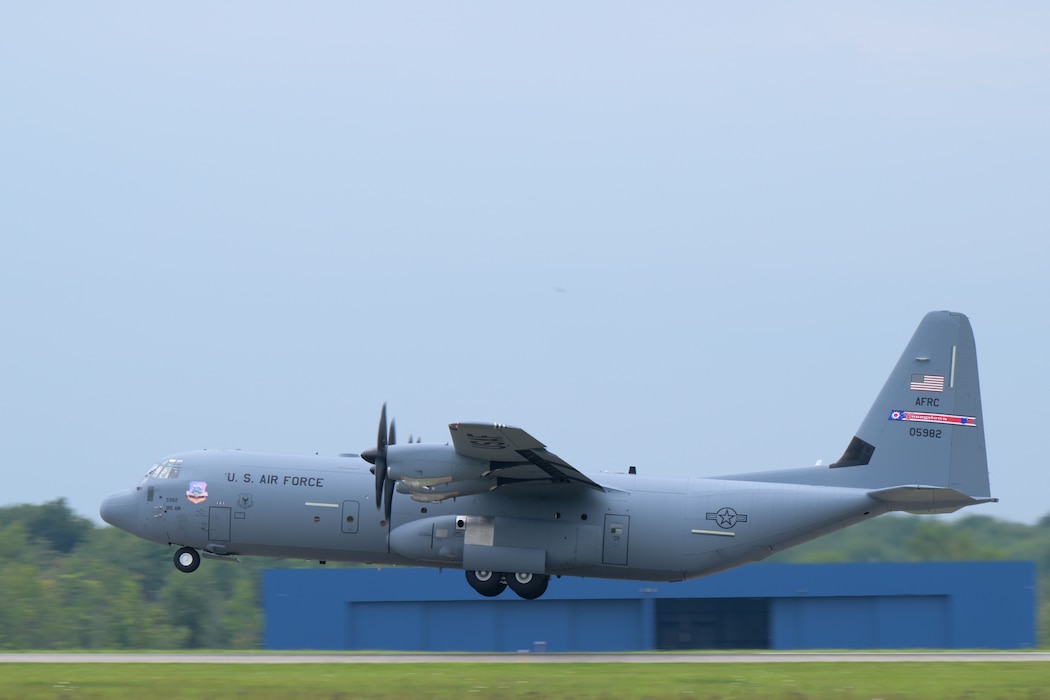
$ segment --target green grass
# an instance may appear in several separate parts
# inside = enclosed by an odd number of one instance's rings
[[[155,698],[175,699],[242,698],[249,700],[296,698],[352,700],[382,698],[485,698],[640,699],[645,698],[778,699],[801,700],[831,698],[835,700],[977,699],[1020,698],[1027,700],[1050,700],[1050,665],[1043,662],[761,663],[551,664],[527,663],[483,664],[234,664],[0,664],[0,699]]]

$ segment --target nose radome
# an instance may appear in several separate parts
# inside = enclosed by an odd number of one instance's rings
[[[138,510],[138,504],[135,490],[124,490],[107,496],[103,501],[100,507],[100,516],[106,522],[123,530],[134,533],[138,528],[137,518]]]

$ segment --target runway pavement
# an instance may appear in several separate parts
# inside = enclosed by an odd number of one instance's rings
[[[845,662],[1050,662],[1050,652],[968,652],[932,651],[928,652],[897,652],[875,653],[825,652],[675,653],[609,653],[605,654],[567,653],[453,654],[413,653],[283,653],[279,652],[192,654],[150,653],[0,653],[0,663],[174,664],[399,664],[464,663],[808,663]]]

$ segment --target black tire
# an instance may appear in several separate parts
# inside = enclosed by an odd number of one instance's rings
[[[186,573],[191,573],[197,570],[200,564],[201,558],[199,552],[193,548],[189,547],[182,547],[176,551],[173,559],[175,567],[180,571]]]
[[[547,589],[549,581],[549,576],[541,574],[523,573],[516,573],[512,575],[507,574],[507,581],[511,589],[519,596],[524,599],[535,599],[540,597]]]
[[[473,589],[482,595],[488,597],[494,597],[499,595],[506,589],[507,585],[503,575],[497,572],[466,570],[465,575],[467,581]]]

